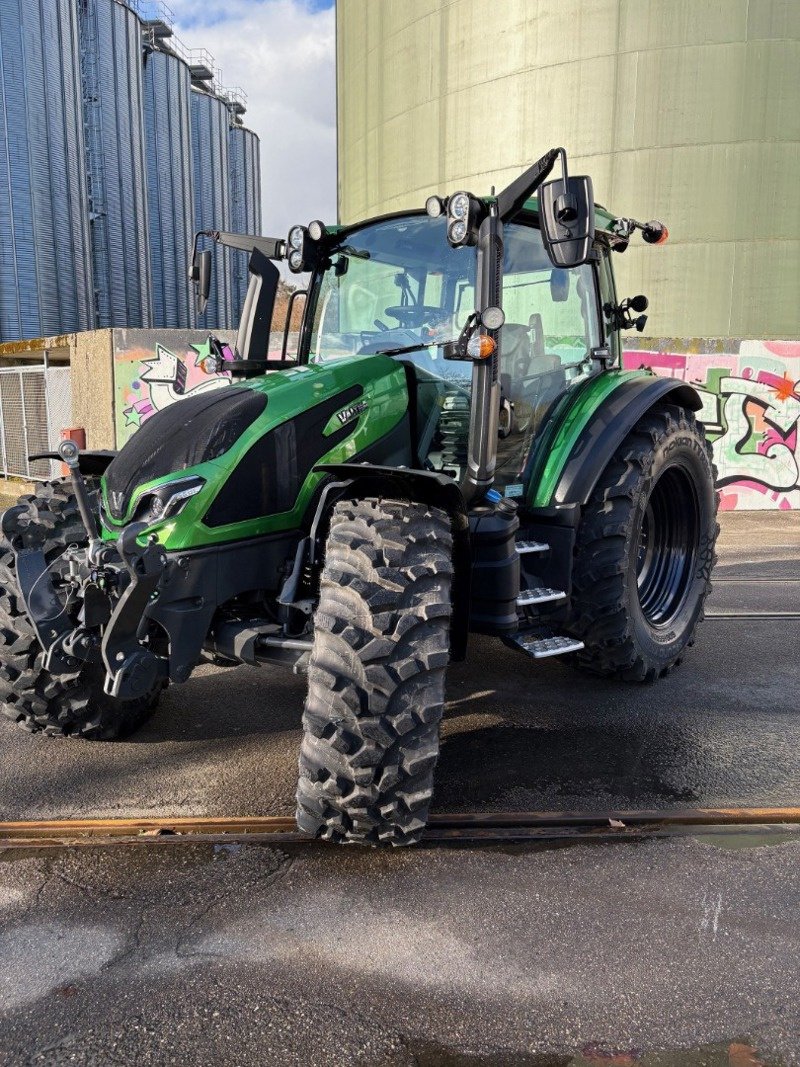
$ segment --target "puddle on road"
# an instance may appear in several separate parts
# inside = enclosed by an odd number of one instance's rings
[[[651,1052],[634,1049],[627,1050],[592,1044],[584,1046],[579,1052],[560,1054],[516,1052],[500,1049],[485,1053],[471,1053],[428,1042],[406,1042],[404,1052],[416,1067],[782,1067],[782,1061],[762,1055],[744,1038],[694,1047]]]
[[[732,851],[780,845],[798,841],[800,837],[800,827],[791,828],[787,827],[777,826],[773,827],[764,827],[752,832],[739,832],[732,830],[715,834],[692,834],[696,841]]]
[[[523,810],[533,798],[547,797],[551,807],[558,797],[567,796],[571,805],[576,796],[589,797],[599,806],[651,807],[660,802],[679,803],[685,806],[699,803],[700,797],[690,786],[669,781],[674,771],[685,766],[688,761],[680,746],[681,733],[673,737],[669,752],[663,744],[656,758],[643,755],[642,745],[628,730],[567,725],[555,730],[528,726],[501,725],[444,733],[437,773],[437,801],[450,809],[501,805],[511,810]],[[588,806],[583,798],[579,806]]]

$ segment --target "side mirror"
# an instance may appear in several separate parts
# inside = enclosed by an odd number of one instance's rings
[[[206,249],[196,254],[194,268],[194,274],[196,309],[198,315],[203,314],[206,308],[210,292],[212,265],[212,250]]]
[[[539,194],[541,229],[544,245],[553,266],[557,268],[573,268],[581,265],[587,261],[594,236],[594,200],[592,182],[590,176],[572,176],[545,183],[540,187]]]

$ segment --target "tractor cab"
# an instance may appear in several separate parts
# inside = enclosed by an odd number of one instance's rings
[[[292,228],[285,242],[226,234],[210,234],[222,243],[251,250],[251,284],[241,321],[234,372],[250,377],[271,368],[324,365],[364,356],[386,355],[404,365],[409,391],[411,450],[408,466],[454,479],[468,504],[492,488],[509,498],[533,497],[532,473],[542,430],[555,406],[583,383],[620,363],[619,327],[625,325],[626,305],[617,303],[610,258],[612,248],[623,250],[633,229],[641,228],[649,240],[667,231],[659,224],[620,220],[595,205],[590,178],[568,176],[565,150],[552,149],[498,195],[479,198],[467,192],[429,197],[422,211],[392,214],[349,227],[327,227],[320,221]],[[300,338],[294,359],[286,359],[289,319],[284,328],[283,360],[267,362],[267,345],[278,272],[271,260],[284,258],[293,274],[310,274]],[[208,285],[207,265],[198,254],[191,267],[201,304]],[[562,177],[546,183],[545,179],[560,160]]]
[[[473,382],[473,358],[459,349],[459,337],[476,308],[476,256],[473,248],[448,244],[446,216],[418,213],[394,215],[338,232],[310,286],[307,326],[301,343],[300,358],[313,364],[382,352],[404,363],[413,386],[416,459],[422,468],[448,475],[463,483],[467,470]],[[521,496],[530,449],[550,407],[569,389],[608,363],[612,338],[601,304],[614,301],[607,245],[598,239],[596,260],[571,267],[555,267],[548,256],[539,227],[538,204],[533,200],[504,231],[502,266],[504,323],[497,331],[499,405],[494,486],[508,496]]]

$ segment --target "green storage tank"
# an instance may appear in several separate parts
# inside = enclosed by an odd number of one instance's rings
[[[644,291],[652,302],[647,334],[664,338],[800,338],[800,194],[800,2],[794,0],[359,0],[337,0],[339,203],[342,222],[424,203],[427,194],[465,188],[484,194],[493,182],[501,186],[551,146],[566,146],[575,172],[593,175],[597,200],[621,214],[665,220],[671,233],[668,245],[652,249],[637,239],[617,262],[621,296]]]

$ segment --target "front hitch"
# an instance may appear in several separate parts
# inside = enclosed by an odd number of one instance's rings
[[[138,544],[137,538],[147,527],[145,523],[136,523],[125,528],[118,541],[117,547],[130,579],[114,609],[102,640],[101,653],[107,672],[104,691],[110,696],[123,700],[137,699],[150,691],[160,677],[167,678],[166,662],[139,642],[139,635],[146,618],[146,611],[152,599],[157,596],[167,562],[165,552],[155,543],[149,542],[143,547]]]
[[[44,551],[54,523],[44,511],[37,522],[26,504],[13,507],[4,512],[0,526],[14,554],[18,586],[25,609],[44,653],[44,669],[54,675],[75,674],[87,663],[103,664],[106,672],[104,692],[119,700],[136,700],[147,694],[168,672],[168,661],[140,643],[139,637],[146,637],[148,609],[159,593],[167,562],[165,551],[152,541],[141,547],[136,540],[148,528],[143,522],[126,527],[116,544],[103,543],[99,537],[88,491],[78,467],[79,451],[72,441],[61,441],[58,455],[69,466],[75,498],[88,539],[88,546],[69,545],[59,558],[60,570],[58,588]]]

